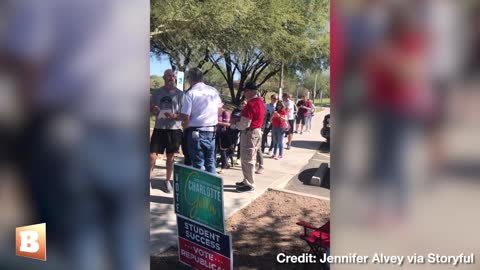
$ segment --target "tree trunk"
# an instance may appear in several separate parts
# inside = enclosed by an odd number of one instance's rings
[[[236,105],[240,105],[239,104],[235,99],[235,93],[234,89],[233,80],[232,81],[228,81],[228,87],[230,92],[231,98],[232,103]]]
[[[248,76],[248,74],[242,73],[240,79],[238,88],[236,96],[236,100],[240,103],[240,99],[241,100],[244,88],[245,81],[247,80]]]

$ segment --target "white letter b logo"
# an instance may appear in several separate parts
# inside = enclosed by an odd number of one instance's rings
[[[21,242],[20,248],[19,248],[21,252],[35,253],[38,252],[40,247],[38,242],[37,241],[39,237],[37,232],[35,231],[23,231],[18,234],[20,234]]]

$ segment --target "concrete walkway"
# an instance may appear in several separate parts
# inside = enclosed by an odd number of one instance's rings
[[[298,174],[316,153],[320,143],[325,140],[321,137],[320,132],[324,115],[329,113],[329,109],[327,108],[321,112],[316,114],[312,121],[312,132],[301,135],[295,133],[291,150],[284,150],[284,160],[278,161],[264,155],[264,162],[265,172],[261,175],[256,175],[256,191],[253,193],[239,193],[235,192],[235,183],[243,179],[241,168],[236,166],[224,171],[224,174],[220,175],[224,180],[224,200],[225,214],[226,218],[230,217],[236,212],[264,193],[269,188],[283,188],[294,176]],[[150,191],[150,252],[152,256],[161,253],[170,247],[177,245],[176,221],[173,206],[173,194],[167,194],[160,190],[163,185],[162,180],[165,179],[165,160],[158,159],[156,165]]]

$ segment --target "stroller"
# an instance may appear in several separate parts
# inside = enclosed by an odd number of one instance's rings
[[[226,131],[221,134],[219,146],[221,150],[226,150],[227,154],[227,158],[230,159],[231,164],[232,168],[234,166],[233,157],[236,145],[238,144],[239,136],[240,131],[237,129],[233,129],[229,127],[228,127]]]

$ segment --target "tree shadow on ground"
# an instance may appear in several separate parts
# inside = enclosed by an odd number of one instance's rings
[[[320,145],[319,150],[320,152],[325,153],[330,153],[330,144],[325,142],[322,142]]]
[[[157,203],[165,204],[169,204],[173,205],[173,198],[169,197],[158,196],[150,195],[150,202]]]
[[[298,176],[299,181],[306,185],[309,185],[310,183],[311,178],[313,177],[318,169],[319,168],[310,168],[312,169],[308,169],[301,172]]]
[[[292,142],[292,147],[297,148],[310,149],[315,150],[319,149],[319,141],[313,141],[295,140],[295,137]]]
[[[150,181],[150,185],[152,189],[156,189],[159,190],[164,191],[166,186],[165,185],[165,180],[161,179],[153,179],[151,180]]]

